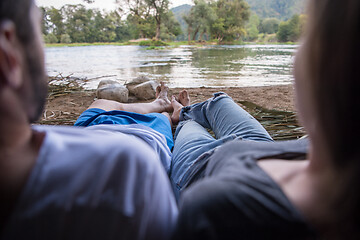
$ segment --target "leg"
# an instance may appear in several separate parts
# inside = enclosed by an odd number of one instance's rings
[[[176,196],[178,199],[181,190],[190,178],[192,172],[202,163],[201,158],[198,160],[200,156],[221,145],[225,142],[233,139],[233,137],[223,138],[219,140],[214,139],[206,129],[197,122],[192,120],[180,122],[176,130],[175,137],[175,144],[173,152],[170,179]],[[173,122],[179,121],[179,114],[182,108],[190,104],[190,99],[186,90],[180,92],[178,99],[180,103],[173,96],[172,101],[174,112],[171,118]]]
[[[199,124],[194,121],[184,121],[178,125],[175,136],[175,145],[173,151],[170,174],[170,178],[176,198],[178,199],[181,189],[186,182],[187,176],[188,173],[195,161],[200,155],[209,150],[209,146],[216,141],[209,133],[208,131]],[[171,103],[174,109],[171,119],[174,125],[179,122],[179,115],[182,108],[191,104],[187,91],[184,90],[179,93],[179,97],[176,99],[173,95]]]
[[[149,127],[165,136],[168,147],[171,150],[173,146],[172,123],[169,115],[166,111],[172,111],[172,107],[170,102],[167,97],[168,88],[162,83],[157,89],[157,93],[156,95],[157,99],[150,103],[125,104],[114,101],[100,99],[96,101],[84,112],[83,112],[74,125],[84,127],[103,124],[114,124],[121,125],[140,124]]]
[[[208,133],[208,131],[199,124],[194,121],[189,120],[181,123],[178,127],[173,152],[171,163],[170,178],[176,198],[178,199],[182,188],[187,182],[188,177],[193,165],[199,156],[213,148],[213,144],[217,141]]]
[[[223,93],[216,93],[214,97],[202,103],[196,104],[186,107],[184,107],[180,115],[180,120],[186,120],[191,119],[197,122],[206,128],[209,128],[213,130],[217,139],[233,135],[240,137],[246,140],[263,141],[273,141],[270,136],[260,123],[238,105],[229,97]]]
[[[156,90],[156,98],[153,102],[147,103],[139,103],[129,104],[121,103],[114,101],[102,99],[96,100],[93,104],[92,103],[88,109],[94,108],[98,108],[107,111],[117,110],[138,113],[143,114],[168,112],[172,111],[172,107],[170,102],[167,96],[168,88],[162,83]]]
[[[161,114],[165,116],[166,116],[170,123],[171,129],[173,126],[172,121],[170,116],[168,112],[162,112]]]

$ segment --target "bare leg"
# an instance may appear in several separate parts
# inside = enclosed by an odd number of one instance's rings
[[[131,104],[121,103],[115,101],[102,99],[97,100],[92,103],[88,109],[95,108],[102,109],[106,111],[119,110],[123,111],[139,113],[140,114],[155,113],[172,112],[173,108],[167,96],[168,92],[168,88],[162,82],[161,85],[157,87],[156,92],[156,98],[153,102],[147,103],[135,103]]]
[[[177,124],[179,122],[179,118],[181,110],[184,106],[189,106],[190,104],[190,98],[188,93],[186,90],[182,90],[179,94],[179,95],[177,100],[175,96],[172,96],[172,100],[171,103],[174,110],[172,116],[171,115],[171,120],[173,124]]]
[[[173,127],[173,125],[170,114],[167,112],[162,112],[161,114],[167,117],[170,123],[171,127]]]

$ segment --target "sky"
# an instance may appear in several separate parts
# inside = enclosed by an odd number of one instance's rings
[[[67,4],[83,4],[92,8],[96,8],[108,10],[112,10],[116,8],[114,4],[115,0],[97,0],[92,4],[86,4],[81,0],[35,0],[38,6],[45,6],[43,7],[50,6],[54,6],[55,8],[59,8]],[[193,0],[170,0],[170,8],[178,6],[184,4],[193,4]]]

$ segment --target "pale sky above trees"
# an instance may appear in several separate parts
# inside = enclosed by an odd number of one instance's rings
[[[55,8],[59,8],[66,4],[83,4],[92,8],[97,8],[102,9],[111,10],[115,9],[116,5],[114,4],[115,0],[97,0],[92,4],[86,4],[81,0],[35,0],[38,6],[54,6]],[[193,5],[193,1],[191,0],[170,0],[170,7],[175,7],[184,4],[189,4]]]

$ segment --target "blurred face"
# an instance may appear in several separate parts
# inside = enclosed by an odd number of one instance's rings
[[[43,110],[47,94],[47,76],[45,72],[44,54],[43,49],[43,44],[41,32],[41,14],[38,8],[33,3],[30,11],[31,11],[30,15],[34,33],[33,35],[34,37],[31,42],[24,47],[24,51],[23,55],[24,59],[23,68],[23,73],[24,85],[22,89],[22,94],[24,103],[30,122],[36,121],[40,116]]]

